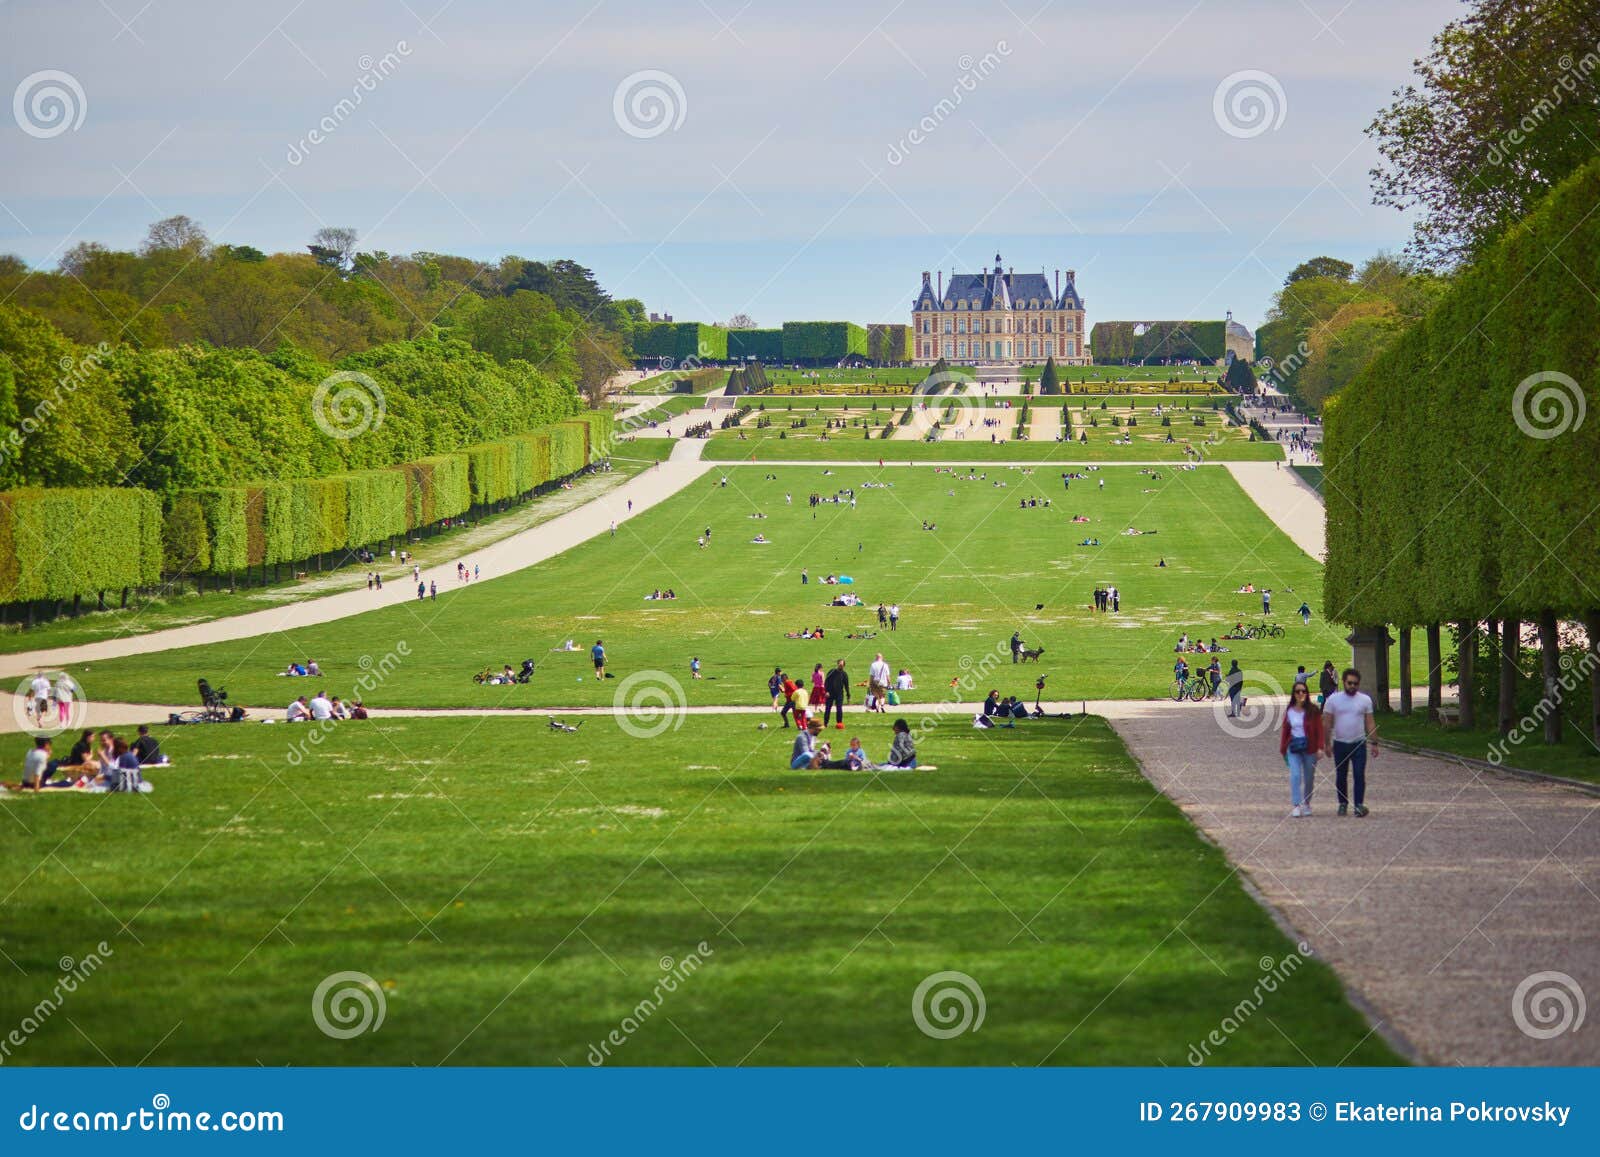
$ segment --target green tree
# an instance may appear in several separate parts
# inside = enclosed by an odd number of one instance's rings
[[[1406,85],[1368,127],[1383,159],[1372,174],[1375,203],[1420,212],[1410,249],[1424,261],[1450,266],[1475,257],[1527,214],[1548,191],[1594,156],[1600,141],[1595,115],[1600,108],[1600,71],[1574,62],[1574,55],[1592,53],[1600,39],[1600,8],[1590,0],[1469,0],[1467,14],[1451,22],[1434,38],[1430,52],[1416,63],[1417,83]]]
[[[1288,285],[1314,277],[1325,277],[1340,280],[1349,280],[1354,270],[1354,266],[1348,262],[1326,256],[1320,256],[1304,262],[1294,268],[1286,277],[1284,284]]]
[[[1040,379],[1039,392],[1041,396],[1061,395],[1062,391],[1055,362],[1053,356],[1048,358]]]

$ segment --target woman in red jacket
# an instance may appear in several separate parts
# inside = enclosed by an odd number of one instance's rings
[[[1321,748],[1323,740],[1321,711],[1312,701],[1306,683],[1296,682],[1291,691],[1291,697],[1280,729],[1280,752],[1288,767],[1293,819],[1310,815],[1317,755]]]

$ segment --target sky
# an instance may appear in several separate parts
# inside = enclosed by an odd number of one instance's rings
[[[299,251],[322,225],[355,227],[363,250],[574,259],[592,268],[606,290],[682,320],[907,322],[922,270],[973,271],[1002,260],[1019,271],[1074,269],[1090,320],[1235,317],[1256,327],[1290,267],[1322,252],[1354,261],[1406,243],[1407,216],[1371,204],[1368,173],[1378,155],[1363,131],[1459,4],[1452,0],[1128,0],[1122,4],[1027,0],[751,0],[517,2],[496,0],[0,0],[0,95],[12,93],[11,116],[0,113],[0,248],[44,269],[80,240],[133,249],[151,221],[180,212],[200,221],[214,241]]]

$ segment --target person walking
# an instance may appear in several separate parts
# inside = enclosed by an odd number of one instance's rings
[[[1292,686],[1290,700],[1280,728],[1280,753],[1288,767],[1291,802],[1291,818],[1310,817],[1317,755],[1322,745],[1322,715],[1317,706],[1311,703],[1309,689],[1305,682],[1297,682]]]
[[[1020,662],[1020,656],[1023,646],[1019,631],[1014,631],[1010,641],[1010,647],[1013,664]]]
[[[598,639],[591,649],[591,655],[595,671],[596,680],[604,680],[605,674],[606,656],[602,640]]]
[[[823,722],[825,727],[831,718],[835,720],[836,729],[844,729],[843,707],[850,699],[850,684],[844,658],[836,660],[836,667],[828,672],[824,682],[825,694]]]
[[[881,601],[877,608],[877,617],[880,627],[887,626],[887,611],[885,606]]]
[[[1304,626],[1309,626],[1309,622],[1311,617],[1311,610],[1307,602],[1303,600],[1297,612],[1301,618]]]
[[[1245,701],[1241,698],[1244,677],[1237,660],[1232,660],[1230,667],[1226,675],[1226,679],[1229,702],[1228,717],[1238,717]]]
[[[423,601],[426,596],[426,584],[419,581],[417,585],[417,597],[419,601]]]
[[[1262,614],[1266,615],[1271,613],[1271,590],[1264,587],[1261,593],[1262,599]]]
[[[1120,593],[1118,588],[1112,586],[1109,591],[1111,602],[1111,608],[1114,613],[1120,613]]]
[[[808,716],[815,714],[815,709],[820,706],[824,706],[826,701],[825,682],[826,677],[821,662],[816,662],[811,677],[811,684],[807,703],[808,711]]]
[[[900,615],[900,609],[898,604],[891,604],[888,609],[889,623],[891,632],[896,631]]]
[[[429,594],[432,601],[437,601],[437,583],[435,579],[429,583]]]
[[[1337,690],[1337,677],[1333,663],[1329,659],[1324,665],[1319,678],[1319,706],[1325,705],[1327,698]]]
[[[1328,696],[1321,710],[1329,722],[1325,728],[1325,753],[1333,756],[1335,767],[1335,782],[1339,816],[1345,816],[1351,803],[1355,817],[1364,818],[1370,813],[1364,803],[1366,766],[1369,755],[1375,759],[1378,755],[1374,709],[1370,696],[1360,690],[1361,675],[1353,668],[1346,668],[1342,674],[1342,689]],[[1353,792],[1347,792],[1347,779],[1352,781]]]
[[[886,712],[886,696],[891,677],[890,669],[882,653],[877,653],[874,661],[869,669],[868,711]]]

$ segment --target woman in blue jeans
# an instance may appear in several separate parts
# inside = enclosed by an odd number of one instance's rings
[[[1323,743],[1321,712],[1311,699],[1306,683],[1295,683],[1292,689],[1290,701],[1285,713],[1280,731],[1280,752],[1288,768],[1291,799],[1291,818],[1310,817],[1316,760]]]

